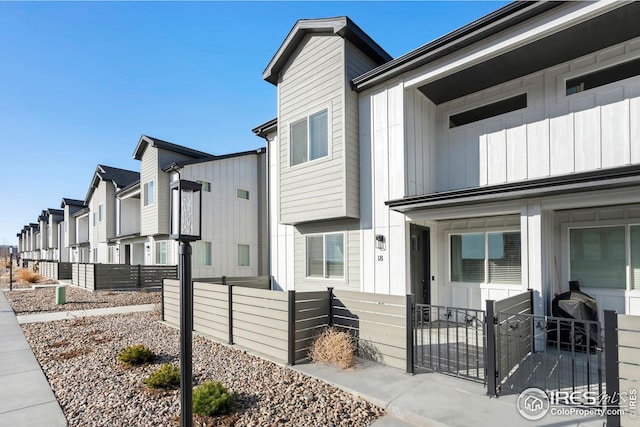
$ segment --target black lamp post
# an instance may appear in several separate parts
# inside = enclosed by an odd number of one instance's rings
[[[170,184],[170,195],[171,217],[170,238],[180,242],[179,255],[180,303],[180,374],[181,396],[181,427],[192,427],[192,349],[193,311],[193,290],[191,284],[191,249],[190,242],[201,240],[201,183],[184,180],[178,180]]]
[[[9,285],[10,292],[12,289],[12,274],[13,256],[13,246],[10,246],[9,248],[10,262],[10,279]]]

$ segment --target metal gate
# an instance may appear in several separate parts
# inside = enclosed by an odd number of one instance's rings
[[[485,362],[486,346],[485,323],[485,311],[481,310],[421,304],[415,304],[413,324],[414,338],[414,363],[416,368],[430,370],[465,378],[485,383]]]
[[[604,391],[604,360],[600,322],[517,313],[499,312],[496,315],[496,371],[500,394],[518,393],[530,387],[536,387],[545,391],[559,390],[573,392],[589,391],[596,392],[601,396]]]

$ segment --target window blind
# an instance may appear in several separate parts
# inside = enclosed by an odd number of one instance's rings
[[[521,241],[519,232],[501,232],[497,233],[488,233],[488,260],[489,283],[512,284],[517,284],[521,283]]]
[[[611,288],[620,289],[626,288],[625,270],[626,272],[625,227],[603,227],[598,228],[570,229],[570,280],[578,280],[583,287]]]
[[[328,155],[328,110],[324,110],[314,114],[309,117],[310,159],[311,160],[317,159]]]

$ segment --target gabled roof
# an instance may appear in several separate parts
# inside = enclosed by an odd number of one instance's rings
[[[46,210],[47,214],[47,215],[51,215],[54,216],[54,222],[57,218],[58,221],[63,219],[64,215],[64,211],[60,209],[56,209],[50,208]]]
[[[214,161],[221,160],[249,155],[255,155],[260,154],[266,152],[266,147],[256,149],[242,152],[234,153],[223,155],[215,155],[196,159],[177,162],[174,162],[163,168],[163,171],[168,172],[174,171],[182,168],[187,165],[203,163]]]
[[[277,86],[278,75],[285,65],[303,38],[308,34],[313,33],[336,34],[349,41],[366,54],[378,64],[384,64],[393,58],[370,37],[346,16],[329,18],[319,19],[306,19],[298,20],[266,68],[263,73],[263,79]]]
[[[126,187],[122,188],[116,192],[116,196],[119,196],[134,192],[138,189],[140,188],[140,179],[139,179],[135,181],[126,186]]]
[[[63,208],[68,205],[71,206],[75,206],[84,207],[84,201],[82,200],[73,199],[67,198],[63,198],[61,202],[61,203],[60,207]]]
[[[166,150],[196,158],[207,157],[212,155],[210,154],[172,143],[155,138],[146,135],[142,135],[137,146],[133,154],[134,159],[141,160],[144,152],[147,147],[150,146]]]
[[[84,202],[84,204],[87,204],[93,192],[98,186],[100,181],[108,181],[113,183],[117,189],[123,188],[140,179],[140,175],[139,172],[102,165],[98,164],[96,168],[91,184]]]

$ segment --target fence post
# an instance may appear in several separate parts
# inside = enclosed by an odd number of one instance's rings
[[[137,266],[137,287],[140,288],[142,287],[141,272],[141,266],[139,263]]]
[[[162,279],[161,282],[161,317],[162,321],[165,321],[165,287],[164,280],[166,279]]]
[[[605,376],[607,400],[607,420],[606,425],[609,427],[620,427],[620,416],[617,412],[619,405],[620,390],[619,389],[619,367],[618,363],[619,359],[618,348],[618,328],[617,313],[612,310],[604,310],[604,326],[605,332],[604,336],[605,366]]]
[[[406,372],[410,374],[414,374],[414,341],[413,318],[413,312],[414,296],[411,294],[407,294],[406,297]]]
[[[222,284],[227,286],[228,292],[228,344],[233,345],[233,285],[231,284],[227,285],[226,276],[222,276]]]
[[[486,360],[485,373],[487,380],[487,395],[497,397],[498,383],[497,385],[498,370],[496,354],[496,350],[495,305],[495,300],[486,300],[485,326],[486,334]]]
[[[289,290],[288,293],[288,364],[292,366],[295,365],[296,329],[296,299],[295,290]]]
[[[333,287],[329,287],[327,288],[328,292],[328,319],[328,323],[327,321],[329,327],[333,326]]]

